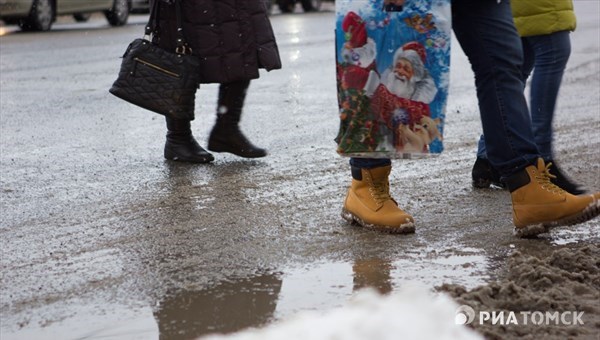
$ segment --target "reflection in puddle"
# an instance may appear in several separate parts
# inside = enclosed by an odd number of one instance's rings
[[[291,268],[284,271],[283,279],[283,283],[275,315],[277,319],[289,316],[301,310],[321,310],[339,306],[352,294],[352,267],[347,263],[321,263],[311,265],[307,267]]]
[[[341,262],[326,262],[288,269],[283,271],[283,283],[275,314],[276,319],[284,318],[303,310],[324,310],[342,306],[354,292],[362,288],[371,287],[384,294],[392,293],[402,287],[406,282],[413,282],[431,288],[447,283],[460,284],[468,288],[472,288],[485,282],[489,278],[486,268],[488,264],[487,259],[476,249],[463,249],[458,252],[454,250],[446,250],[438,251],[434,250],[424,251],[416,255],[418,261],[414,258],[408,258],[390,261],[375,258],[371,259],[357,260],[353,263]]]
[[[224,282],[212,288],[197,292],[180,292],[167,296],[156,308],[154,315],[157,322],[161,340],[189,339],[212,333],[227,334],[251,327],[260,327],[276,320],[287,318],[299,312],[308,310],[323,311],[344,306],[359,289],[370,287],[384,294],[392,293],[403,288],[409,282],[415,282],[420,286],[432,288],[445,283],[458,283],[470,287],[483,283],[487,277],[484,273],[487,262],[477,249],[441,250],[430,249],[403,259],[388,261],[376,258],[357,260],[353,262],[323,262],[289,267],[279,274],[267,274]]]
[[[224,282],[212,288],[197,292],[185,291],[168,294],[156,307],[154,314],[159,329],[160,339],[165,340],[192,339],[210,333],[229,333],[253,326],[262,326],[271,320],[276,307],[279,292],[281,288],[281,280],[274,274],[265,274],[253,277]]]
[[[192,339],[214,333],[226,334],[252,327],[260,327],[276,320],[286,318],[302,311],[324,311],[345,305],[357,290],[369,287],[385,294],[397,292],[405,287],[408,282],[416,283],[420,286],[430,288],[449,282],[471,287],[483,283],[487,278],[486,271],[487,261],[478,249],[455,249],[439,250],[433,248],[410,254],[405,254],[405,258],[389,261],[377,258],[359,259],[352,262],[324,262],[289,267],[281,272],[267,273],[245,278],[231,278],[212,287],[201,291],[179,290],[167,293],[151,310],[147,307],[142,309],[131,307],[97,303],[87,306],[62,306],[74,314],[60,321],[40,328],[26,327],[10,335],[3,331],[2,339],[46,339],[53,334],[62,339],[90,338],[175,340]]]

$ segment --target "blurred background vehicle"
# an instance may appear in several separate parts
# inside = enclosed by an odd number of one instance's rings
[[[68,15],[72,15],[77,22],[82,22],[87,21],[92,13],[97,12],[103,12],[110,25],[115,26],[121,26],[127,23],[132,4],[130,0],[0,0],[0,18],[8,25],[18,24],[23,31],[49,31],[57,16]]]
[[[321,4],[321,0],[276,0],[277,4],[279,8],[282,13],[289,13],[293,12],[297,3],[300,3],[304,12],[316,11],[320,10]]]
[[[131,8],[130,12],[133,14],[146,14],[150,12],[150,4],[149,0],[131,0]]]
[[[272,13],[273,7],[277,7],[281,13],[293,13],[295,10],[297,5],[300,4],[304,12],[320,11],[322,7],[322,2],[333,2],[336,0],[270,0],[269,4],[270,8],[269,9]]]

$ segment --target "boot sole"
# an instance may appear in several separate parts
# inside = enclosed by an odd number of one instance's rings
[[[345,209],[342,209],[341,217],[348,222],[353,225],[359,225],[365,228],[382,232],[393,234],[407,234],[415,232],[415,227],[413,222],[406,223],[399,226],[390,226],[370,224],[363,221],[362,219]]]
[[[200,158],[190,159],[177,156],[172,154],[168,152],[165,152],[164,158],[171,161],[186,162],[190,163],[203,164],[209,163],[213,161],[214,161],[214,157],[210,156],[211,157]]]
[[[473,180],[472,183],[473,188],[479,189],[483,189],[490,188],[491,186],[503,189],[507,188],[506,187],[506,185],[500,182],[497,182],[489,180],[481,179],[476,179],[478,180]]]
[[[538,224],[530,225],[520,228],[515,227],[514,232],[515,236],[523,238],[534,237],[539,234],[546,233],[551,229],[562,226],[567,226],[574,225],[589,221],[599,215],[600,215],[600,201],[594,201],[582,211],[573,215],[554,221],[550,221],[542,222]]]
[[[210,145],[206,148],[210,151],[218,153],[228,153],[244,158],[259,158],[266,157],[268,153],[254,155],[250,155],[237,152],[234,150],[229,149],[225,148],[210,146]]]
[[[210,163],[214,161],[214,159],[197,160],[197,159],[192,160],[178,157],[170,158],[165,157],[166,160],[172,161],[181,162],[199,164],[206,164]]]

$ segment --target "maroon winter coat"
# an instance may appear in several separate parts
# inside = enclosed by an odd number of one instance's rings
[[[264,0],[177,0],[181,1],[183,16],[183,30],[186,41],[193,50],[193,54],[199,56],[201,60],[201,83],[227,83],[235,81],[259,78],[259,68],[263,68],[268,71],[281,68],[281,62],[273,31],[267,13]],[[174,49],[176,38],[176,26],[175,5],[159,0],[159,45],[164,48]]]

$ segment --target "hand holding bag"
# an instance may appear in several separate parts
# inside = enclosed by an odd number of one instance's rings
[[[158,14],[159,0],[154,0],[149,20],[146,26],[144,37],[131,42],[123,56],[121,67],[117,79],[108,91],[114,95],[126,101],[151,111],[176,119],[194,120],[195,94],[199,86],[199,58],[191,54],[191,49],[187,46],[183,36],[180,0],[175,1],[177,20],[177,46],[175,51],[168,51],[159,47],[150,37],[158,35]]]

